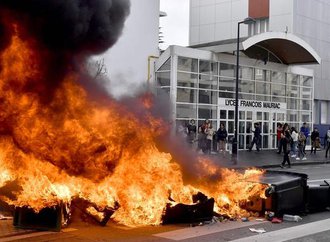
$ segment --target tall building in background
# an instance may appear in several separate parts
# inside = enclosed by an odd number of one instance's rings
[[[330,124],[330,94],[329,96],[330,85],[330,18],[328,13],[330,12],[330,2],[326,0],[218,0],[190,0],[190,33],[189,40],[191,46],[204,49],[206,46],[210,46],[236,39],[237,35],[237,23],[243,20],[248,16],[256,19],[256,23],[248,25],[241,25],[241,37],[246,38],[253,35],[265,32],[276,32],[291,33],[307,42],[320,56],[322,60],[321,65],[316,65],[304,66],[314,70],[314,93],[313,108],[314,112],[313,123],[321,129],[321,136]],[[259,59],[264,61],[268,58],[262,55]],[[283,49],[285,52],[285,45]]]
[[[320,111],[321,107],[328,106],[327,91],[319,87],[329,82],[319,77],[321,58],[317,53],[324,53],[316,46],[312,47],[313,43],[304,35],[295,32],[299,24],[304,25],[303,20],[296,18],[296,11],[303,12],[301,6],[305,7],[306,11],[313,8],[300,3],[314,1],[294,0],[285,1],[279,0],[190,0],[190,47],[170,46],[160,57],[156,64],[156,78],[155,85],[157,94],[169,99],[171,104],[171,120],[175,121],[178,127],[192,119],[196,119],[199,125],[203,123],[205,119],[209,119],[213,127],[218,129],[220,124],[224,124],[228,132],[228,137],[232,138],[235,133],[235,110],[238,105],[238,146],[240,150],[248,149],[253,135],[252,131],[255,123],[259,123],[261,127],[261,149],[273,149],[277,148],[276,129],[278,123],[287,123],[298,130],[304,121],[311,127],[321,123],[325,125],[330,123],[326,113]],[[256,21],[249,25],[240,24],[240,35],[238,40],[237,26],[247,17],[253,17]],[[239,55],[239,72],[236,78],[236,59]],[[238,101],[236,104],[236,79],[238,83]],[[316,74],[319,79],[314,78],[314,69]],[[308,17],[301,18],[307,21]]]

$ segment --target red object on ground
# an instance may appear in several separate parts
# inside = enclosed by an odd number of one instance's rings
[[[282,220],[276,217],[275,217],[270,221],[273,223],[282,223]]]

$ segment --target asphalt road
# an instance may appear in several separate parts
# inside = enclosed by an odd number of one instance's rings
[[[163,226],[149,226],[138,228],[129,228],[112,223],[110,223],[105,227],[101,227],[85,223],[80,221],[72,223],[68,228],[59,233],[47,232],[39,232],[25,233],[21,235],[0,238],[0,241],[61,241],[65,242],[86,241],[165,241],[225,241],[238,241],[242,242],[247,241],[290,241],[294,242],[311,241],[330,241],[330,211],[324,211],[317,213],[312,213],[302,217],[302,221],[298,222],[285,222],[278,224],[273,224],[267,221],[257,221],[252,218],[247,222],[238,221],[216,222],[193,227],[188,224]],[[304,173],[309,175],[309,184],[314,185],[322,183],[325,179],[330,181],[330,164],[323,164],[321,165],[295,166],[286,170],[294,172]],[[251,232],[250,228],[259,229],[263,229],[267,232],[260,234],[255,232]],[[10,226],[11,221],[0,221],[0,229],[4,226]],[[276,168],[271,170],[281,170]]]

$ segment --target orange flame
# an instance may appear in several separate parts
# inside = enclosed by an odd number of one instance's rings
[[[101,207],[115,207],[116,201],[121,205],[113,216],[116,222],[131,226],[159,224],[166,205],[172,199],[178,203],[192,203],[191,196],[198,191],[215,198],[217,211],[234,216],[247,212],[239,207],[240,200],[248,200],[254,196],[262,196],[265,188],[263,185],[246,182],[246,178],[255,175],[260,175],[262,171],[250,170],[242,174],[226,169],[217,168],[207,160],[200,159],[199,166],[200,175],[193,186],[184,184],[180,165],[173,160],[171,155],[160,151],[156,146],[155,138],[168,130],[167,125],[147,112],[143,118],[136,116],[123,106],[109,99],[102,104],[91,99],[85,89],[76,82],[81,77],[76,73],[68,73],[62,83],[56,90],[51,102],[46,105],[40,101],[40,91],[45,90],[41,86],[43,74],[43,54],[38,52],[37,45],[33,41],[21,38],[17,25],[13,25],[16,34],[12,36],[11,43],[1,54],[0,91],[0,128],[0,165],[2,169],[0,175],[0,189],[9,181],[14,181],[20,186],[13,197],[0,197],[14,206],[28,206],[37,211],[45,207],[56,205],[63,201],[68,202],[77,197],[85,199]],[[150,95],[141,99],[147,110],[152,106]],[[219,177],[216,181],[209,180],[210,174]]]

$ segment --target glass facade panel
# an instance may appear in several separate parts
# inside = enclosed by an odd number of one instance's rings
[[[245,139],[244,135],[238,135],[239,149],[244,149],[244,139]]]
[[[245,119],[245,111],[239,111],[239,119]]]
[[[177,91],[177,102],[195,103],[197,103],[197,90],[195,89],[182,88],[178,88]]]
[[[246,94],[240,94],[240,92],[238,96],[239,98],[239,99],[254,100],[255,98],[255,96],[254,95]]]
[[[222,98],[234,98],[235,97],[235,93],[231,92],[219,92],[219,97]]]
[[[199,72],[203,74],[214,75],[218,75],[218,63],[205,60],[200,60],[199,63]]]
[[[219,90],[235,92],[235,81],[234,79],[220,78],[219,85]]]
[[[197,87],[197,80],[198,75],[196,74],[184,73],[178,72],[177,77],[177,85],[181,87]]]
[[[280,102],[285,103],[286,102],[286,98],[284,97],[280,97],[272,96],[272,101],[275,102]]]
[[[239,128],[238,132],[240,133],[244,133],[245,131],[245,121],[239,121]]]
[[[270,81],[270,72],[266,70],[260,69],[256,69],[255,72],[255,80],[259,81],[268,82]]]
[[[161,99],[170,100],[170,88],[168,87],[164,88],[166,87],[162,87],[160,88],[156,88],[156,93],[157,97],[160,97]]]
[[[227,77],[235,77],[235,65],[223,63],[220,63],[220,76]]]
[[[302,76],[301,80],[301,84],[302,86],[311,87],[313,86],[313,78],[308,76]]]
[[[299,87],[297,86],[287,86],[287,96],[290,97],[295,97],[295,98],[299,97]]]
[[[230,110],[228,112],[228,119],[234,119],[234,111]]]
[[[270,95],[271,86],[270,83],[264,82],[258,82],[257,80],[256,85],[256,94]]]
[[[226,119],[227,117],[227,110],[220,110],[220,119]]]
[[[171,69],[171,58],[170,58],[157,70],[160,71],[164,71],[165,70],[170,71]]]
[[[271,94],[274,96],[286,96],[285,85],[281,85],[273,83],[271,85]]]
[[[177,104],[176,107],[177,108],[176,113],[177,118],[181,118],[188,119],[195,118],[197,115],[197,105],[191,104]]]
[[[240,66],[239,73],[240,71],[239,76],[240,78],[245,79],[252,80],[253,78],[253,68],[248,67]]]
[[[218,99],[218,95],[219,95],[217,91],[200,90],[199,91],[199,103],[208,104],[216,104]]]
[[[297,111],[287,111],[287,121],[290,122],[295,122],[299,121],[298,118],[298,116],[299,112]]]
[[[284,84],[286,83],[285,80],[285,73],[281,72],[277,72],[273,71],[271,75],[271,82],[274,83],[280,84]]]
[[[234,133],[234,121],[228,121],[228,128],[227,132],[230,133]],[[228,138],[229,140],[229,137]]]
[[[198,59],[195,59],[183,57],[178,57],[178,70],[182,71],[191,72],[198,72]]]
[[[288,98],[287,101],[287,109],[293,109],[297,110],[299,106],[299,101],[298,99]]]
[[[218,85],[218,79],[219,78],[208,75],[200,75],[199,88],[208,89],[213,89],[211,90],[217,89]]]
[[[260,95],[256,95],[256,100],[259,101],[271,101],[271,96]]]
[[[252,120],[252,111],[248,111],[246,112],[247,120]]]
[[[298,75],[288,73],[287,76],[287,85],[300,85],[299,80],[300,80],[300,76]]]
[[[156,82],[158,86],[170,86],[170,72],[157,72],[156,75]]]
[[[309,122],[311,122],[311,118],[312,116],[311,112],[301,112],[301,116],[300,118],[301,122],[306,122],[309,127],[311,127],[311,123]]]
[[[310,100],[301,100],[301,110],[311,110],[312,108],[312,101]]]
[[[215,106],[205,105],[199,105],[198,108],[198,118],[201,119],[216,119],[217,117],[217,107]]]
[[[253,81],[243,80],[239,80],[239,92],[250,93],[255,93],[255,82]]]
[[[310,99],[312,99],[312,88],[307,88],[303,87],[299,90],[301,90],[301,98]]]

